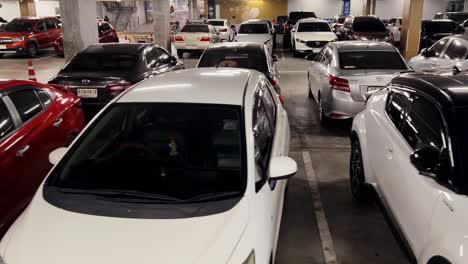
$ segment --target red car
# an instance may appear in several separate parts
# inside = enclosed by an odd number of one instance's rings
[[[119,39],[116,31],[112,26],[110,23],[102,21],[98,21],[99,43],[106,43],[119,42]],[[56,53],[60,56],[64,56],[63,43],[63,39],[62,35],[55,41],[54,46]]]
[[[55,149],[69,144],[84,126],[84,117],[80,107],[81,101],[73,93],[63,86],[51,86],[29,81],[0,81],[0,238],[27,205],[34,195],[36,190],[51,168],[48,158],[49,153]]]

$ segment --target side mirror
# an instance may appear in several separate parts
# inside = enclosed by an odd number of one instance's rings
[[[269,169],[269,173],[270,179],[277,180],[286,179],[294,175],[297,171],[297,163],[292,159],[288,157],[282,156],[278,156],[280,157],[273,157],[270,161]]]
[[[275,54],[272,55],[273,61],[273,62],[277,62],[278,60],[278,56]]]
[[[411,162],[421,174],[429,174],[434,172],[440,165],[441,159],[441,155],[440,150],[430,145],[427,145],[416,149],[410,156],[410,160]]]
[[[308,61],[316,61],[317,54],[310,54],[306,56],[305,59]]]
[[[57,165],[63,157],[67,151],[69,149],[65,147],[61,147],[61,148],[56,149],[51,152],[50,151],[49,158],[49,162],[53,165]]]
[[[435,55],[435,52],[426,48],[425,48],[421,50],[421,55],[425,57],[431,57]]]

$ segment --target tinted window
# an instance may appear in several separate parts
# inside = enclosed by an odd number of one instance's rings
[[[406,112],[406,108],[410,98],[410,97],[409,93],[392,90],[388,98],[387,104],[386,111],[391,120],[398,129],[399,129]]]
[[[357,21],[355,20],[352,25],[353,31],[358,32],[383,32],[387,31],[387,30],[384,24],[379,20],[371,20]]]
[[[13,20],[5,26],[4,31],[9,32],[28,32],[32,31],[33,27],[33,23],[29,21],[27,21]]]
[[[91,191],[95,189],[122,192],[138,192],[150,195],[162,195],[184,200],[193,199],[201,195],[225,192],[235,192],[239,194],[243,191],[246,177],[244,173],[242,125],[240,107],[196,104],[134,103],[136,104],[114,104],[87,132],[75,149],[70,150],[69,156],[55,172],[50,181],[51,186],[62,188],[86,190]]]
[[[439,57],[441,54],[448,41],[448,39],[442,39],[436,43],[429,49],[430,53],[433,53],[435,57]]]
[[[401,130],[403,136],[411,147],[415,149],[423,144],[427,145],[431,145],[441,150],[445,147],[445,139],[444,137],[445,131],[443,119],[441,114],[437,107],[430,101],[422,97],[415,96],[412,100],[409,113],[403,123]]]
[[[447,18],[455,21],[458,23],[462,23],[464,21],[468,19],[468,14],[466,13],[460,13],[456,14],[447,14]]]
[[[242,34],[267,34],[269,33],[268,26],[267,24],[242,24],[239,29],[239,33]]]
[[[290,12],[289,14],[289,18],[290,20],[294,20],[296,21],[300,19],[307,18],[316,18],[316,14],[313,12]]]
[[[331,30],[331,29],[328,23],[319,23],[315,22],[311,23],[307,22],[301,22],[298,26],[298,32],[330,32]]]
[[[15,129],[14,123],[6,106],[0,97],[0,140],[1,140],[7,135]]]
[[[180,32],[184,32],[193,33],[198,32],[205,33],[209,33],[209,27],[206,25],[188,24],[190,25],[185,25],[181,30]]]
[[[68,64],[64,70],[65,72],[72,71],[129,71],[134,70],[137,62],[137,56],[129,54],[91,54],[81,53],[74,57],[72,61]]]
[[[44,107],[46,107],[50,105],[52,101],[48,94],[45,91],[41,90],[37,90],[36,92],[38,96]]]
[[[36,26],[36,30],[40,31],[41,32],[46,31],[45,23],[42,21],[41,21],[37,23]]]
[[[203,55],[199,63],[198,67],[230,67],[252,69],[257,70],[264,73],[268,72],[268,68],[265,55],[261,50],[256,50],[248,51],[238,50],[232,51],[234,50],[225,51],[213,49],[213,50],[208,49]]]
[[[43,110],[41,103],[39,99],[34,90],[24,90],[22,91],[15,92],[8,95],[11,100],[15,106],[19,114],[22,121],[26,122],[39,113]]]
[[[463,42],[457,39],[454,39],[450,44],[447,49],[445,53],[444,57],[451,60],[460,60],[465,59],[465,55],[467,52],[467,48]]]
[[[47,30],[54,29],[56,28],[56,26],[54,22],[55,21],[49,20],[45,20],[44,22]]]
[[[224,26],[224,21],[207,21],[207,25],[208,24],[215,26]]]
[[[362,69],[399,69],[403,70],[407,68],[402,58],[397,52],[375,51],[359,51],[354,52],[340,52],[339,55],[340,61],[340,65],[341,69],[349,70]]]
[[[433,21],[425,21],[423,24],[423,31],[431,33],[454,33],[458,32],[459,28],[458,24],[454,22]]]

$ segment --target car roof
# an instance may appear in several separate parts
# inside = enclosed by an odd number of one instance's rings
[[[208,19],[205,21],[220,21],[224,22],[228,20],[226,19]]]
[[[468,106],[468,74],[464,73],[461,73],[457,75],[445,75],[438,73],[416,72],[414,73],[405,73],[398,75],[392,80],[391,84],[406,87],[410,87],[415,90],[425,94],[429,96],[441,104],[443,107],[452,105],[459,106]]]
[[[248,20],[241,23],[242,24],[267,24],[268,26],[268,22],[265,20]]]
[[[155,44],[143,43],[107,43],[103,44],[95,44],[90,46],[80,53],[91,54],[101,54],[105,53],[120,54],[137,54],[144,50],[147,47],[154,45]]]
[[[261,78],[262,73],[252,70],[233,68],[197,68],[192,69],[170,72],[159,75],[145,80],[139,83],[117,100],[118,103],[140,102],[183,103],[225,104],[226,105],[243,105],[244,99],[244,95],[249,86],[250,80],[255,77]]]
[[[355,51],[391,51],[395,52],[396,51],[393,45],[390,44],[385,42],[360,41],[341,41],[339,42],[333,42],[329,44],[329,45],[337,47],[337,48],[340,52]]]
[[[371,21],[380,20],[377,16],[371,15],[367,16],[356,16],[354,17],[354,21],[361,21],[359,22]]]
[[[315,22],[324,23],[328,23],[328,22],[322,19],[314,18],[305,18],[298,20],[297,24],[298,23],[305,22]]]
[[[430,22],[453,22],[457,23],[453,20],[449,19],[434,19],[428,20],[425,19],[421,21],[423,22],[427,22],[425,23]]]
[[[207,49],[210,50],[230,51],[232,50],[253,51],[258,51],[259,49],[263,50],[264,49],[264,45],[258,43],[248,42],[221,42],[213,44]]]

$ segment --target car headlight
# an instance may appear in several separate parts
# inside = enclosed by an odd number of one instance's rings
[[[243,263],[244,264],[255,264],[255,253],[253,249],[247,258]],[[1,262],[0,262],[0,264],[6,264]]]
[[[331,41],[331,42],[335,42],[339,40],[336,38],[332,40]]]
[[[23,41],[24,40],[24,36],[22,37],[18,37],[12,38],[12,41],[17,42]],[[1,261],[0,263],[1,264]]]
[[[307,42],[298,38],[296,38],[296,41],[300,43],[305,43]]]

